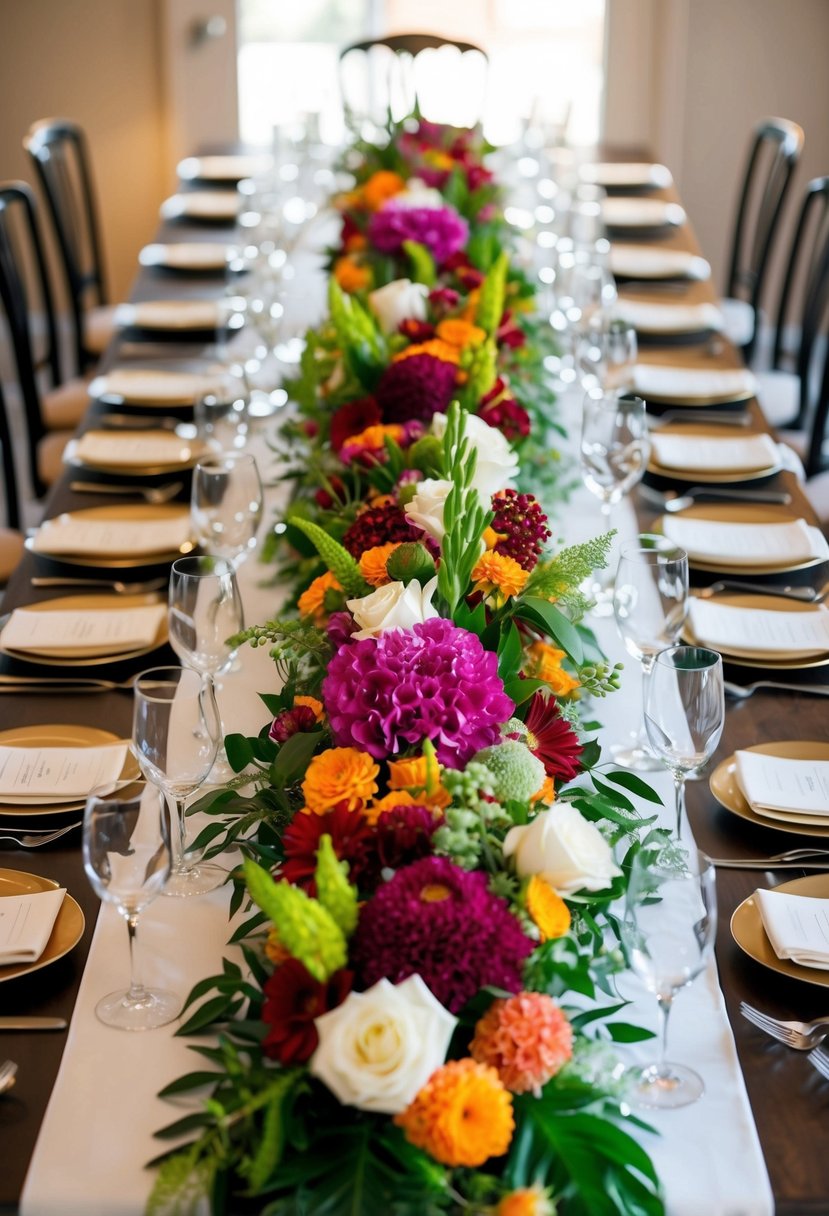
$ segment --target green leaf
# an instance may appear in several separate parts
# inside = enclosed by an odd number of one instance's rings
[[[197,1033],[216,1021],[228,1021],[239,1008],[241,1004],[239,1000],[235,1001],[228,995],[220,995],[207,1001],[175,1032],[178,1037]]]
[[[298,732],[287,739],[280,748],[271,768],[271,777],[274,782],[287,786],[292,784],[304,775],[311,757],[322,740],[324,732],[317,730],[306,732]]]
[[[640,778],[630,772],[615,771],[603,774],[609,782],[620,785],[635,794],[650,802],[664,806],[663,801],[656,791]]]
[[[597,791],[605,796],[612,806],[620,807],[632,813],[636,813],[633,803],[624,795],[615,790],[605,782],[600,779],[595,772],[591,772],[590,777]]]
[[[522,619],[540,628],[559,645],[577,666],[584,660],[583,643],[574,624],[558,609],[547,601],[533,597],[527,597],[520,600],[516,615]]]
[[[631,1043],[643,1041],[656,1037],[653,1031],[628,1023],[607,1023],[605,1027],[613,1041],[623,1043]]]
[[[226,1077],[225,1073],[212,1071],[195,1071],[181,1077],[169,1084],[159,1091],[157,1097],[166,1098],[207,1085],[213,1085]]]
[[[431,287],[437,282],[437,272],[434,259],[429,249],[419,242],[404,240],[403,249],[409,260],[413,281]]]
[[[528,678],[517,677],[505,682],[505,694],[514,701],[517,706],[522,704],[526,701],[536,692],[547,687],[544,681]]]
[[[506,629],[502,631],[498,648],[498,674],[505,683],[510,677],[515,675],[520,668],[523,653],[520,633],[515,623],[511,621]]]
[[[236,773],[242,772],[254,759],[253,747],[250,740],[243,735],[236,733],[225,736],[225,748],[229,764]]]

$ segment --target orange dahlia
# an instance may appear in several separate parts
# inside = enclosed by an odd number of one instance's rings
[[[436,328],[437,337],[453,346],[460,348],[470,345],[479,345],[486,340],[486,331],[480,327],[460,318],[448,318],[440,321]]]
[[[507,1089],[516,1093],[531,1091],[537,1094],[572,1056],[572,1028],[567,1018],[553,999],[544,993],[523,992],[509,998],[495,1000],[477,1024],[469,1050],[475,1060],[494,1069]]]
[[[532,875],[526,888],[525,903],[527,911],[539,930],[542,942],[563,936],[569,929],[571,924],[571,914],[567,905],[560,895],[539,875]]]
[[[515,1190],[505,1196],[499,1203],[495,1211],[495,1216],[555,1216],[555,1208],[551,1200],[549,1190],[537,1186]]]
[[[379,816],[385,811],[400,806],[418,805],[417,800],[406,790],[393,790],[382,798],[374,801],[363,809],[363,816],[371,825],[375,824]]]
[[[421,343],[411,345],[393,356],[392,362],[397,363],[417,355],[427,354],[441,361],[457,365],[460,358],[460,352],[458,347],[438,338],[434,338]]]
[[[343,591],[342,586],[330,571],[326,571],[325,573],[316,578],[299,598],[297,604],[300,615],[304,617],[309,616],[314,618],[314,622],[319,626],[324,625],[327,617],[327,612],[325,606],[325,597],[327,591]]]
[[[504,599],[520,594],[530,575],[513,558],[488,550],[482,554],[472,572],[472,578],[475,592],[479,592],[485,596],[494,594]]]
[[[355,293],[369,286],[372,279],[371,270],[359,264],[348,254],[337,259],[333,267],[333,275],[341,289],[347,293]]]
[[[440,766],[435,756],[421,756],[388,762],[389,776],[389,789],[394,790],[406,790],[416,795],[416,801],[434,808],[443,809],[450,803],[451,797],[440,783]]]
[[[377,779],[379,767],[368,753],[349,747],[329,749],[313,757],[308,767],[302,786],[308,810],[313,813],[322,814],[335,807],[341,806],[350,811],[362,810],[378,791]]]
[[[361,193],[364,204],[372,211],[379,209],[391,198],[405,190],[405,183],[402,177],[394,172],[386,170],[377,170],[363,185]]]
[[[529,661],[528,674],[547,683],[556,696],[565,696],[579,687],[579,681],[560,666],[566,652],[541,641],[536,641],[528,648],[527,653]]]
[[[449,1061],[436,1071],[406,1109],[395,1117],[395,1123],[403,1129],[407,1139],[445,1165],[475,1167],[506,1152],[512,1139],[514,1124],[511,1098],[499,1079],[496,1071],[471,1059]]]

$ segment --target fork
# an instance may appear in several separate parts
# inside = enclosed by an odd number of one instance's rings
[[[123,690],[131,690],[134,686],[136,675],[131,676],[122,681],[116,681],[86,677],[52,677],[19,676],[0,673],[0,693],[12,693],[93,692]]]
[[[824,1040],[829,1033],[829,1016],[817,1018],[809,1022],[791,1021],[783,1021],[765,1014],[743,1001],[740,1005],[740,1012],[750,1022],[778,1041],[796,1050],[811,1050]],[[829,1059],[825,1063],[829,1069]]]
[[[808,1057],[809,1061],[814,1067],[824,1078],[829,1079],[829,1056],[822,1047],[817,1047],[811,1051]]]
[[[137,594],[148,593],[161,590],[167,586],[168,578],[164,577],[143,581],[127,583],[119,580],[56,576],[32,577],[31,584],[35,587],[54,587],[59,586],[84,587],[96,587],[109,589],[121,594]]]
[[[151,504],[163,504],[172,500],[183,489],[183,484],[180,480],[156,487],[126,486],[100,482],[89,482],[73,480],[69,488],[75,492],[84,493],[115,494],[124,497],[138,497]]]
[[[710,598],[722,591],[746,591],[775,596],[807,603],[821,603],[829,593],[829,585],[817,590],[808,586],[795,586],[789,585],[779,586],[733,580],[719,580],[703,589],[695,589],[694,594],[701,598]]]
[[[829,868],[829,849],[803,847],[790,850],[763,858],[709,858],[714,865],[721,868],[750,869],[803,868],[812,869],[820,869]]]
[[[20,847],[29,848],[36,848],[49,843],[59,838],[82,825],[82,820],[52,831],[39,830],[19,836],[6,832],[0,832],[0,840],[11,841]]]
[[[0,1094],[13,1086],[18,1066],[16,1063],[10,1060],[5,1060],[0,1066]]]
[[[758,680],[746,685],[742,685],[729,681],[723,681],[725,693],[737,700],[743,700],[752,696],[758,689],[765,688],[791,691],[814,695],[829,695],[829,685],[817,684],[793,684],[769,680]]]

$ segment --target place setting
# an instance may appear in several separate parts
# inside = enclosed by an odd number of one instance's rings
[[[579,178],[585,184],[599,186],[609,192],[627,190],[643,191],[657,189],[668,189],[673,183],[673,175],[668,167],[660,163],[632,162],[598,162],[582,164],[579,168]]]
[[[639,338],[645,342],[671,344],[702,342],[722,330],[724,323],[723,315],[717,306],[709,302],[682,304],[648,300],[635,300],[619,295],[614,307],[615,313],[622,320],[635,328]]]
[[[176,171],[181,182],[208,182],[222,185],[235,184],[244,179],[258,176],[273,169],[273,157],[265,154],[213,154],[209,155],[187,157],[180,161]]]
[[[223,242],[189,241],[187,242],[153,243],[143,247],[138,254],[139,265],[149,269],[193,275],[223,273],[234,266],[239,257],[240,251],[236,245]]]
[[[655,288],[661,286],[681,290],[689,283],[707,281],[711,275],[711,265],[702,257],[685,250],[624,243],[620,241],[613,241],[610,248],[609,265],[611,272],[618,281],[631,280],[647,281]]]
[[[784,740],[750,746],[725,758],[712,773],[709,782],[711,792],[719,804],[732,814],[749,823],[774,831],[829,840],[829,743],[815,740]]]
[[[695,367],[680,367],[652,363],[638,362],[634,369],[634,391],[645,399],[648,406],[655,405],[696,408],[719,406],[743,405],[755,398],[757,385],[755,376],[746,368],[714,369]]]
[[[732,916],[730,926],[733,939],[743,952],[762,966],[780,975],[822,988],[829,988],[829,873],[819,873],[782,883],[770,890],[760,888],[738,906]]]
[[[44,600],[14,610],[0,619],[0,653],[21,671],[43,668],[59,668],[69,672],[90,667],[111,666],[143,657],[163,647],[169,637],[166,605],[155,595],[117,595],[90,592]]]
[[[761,480],[775,475],[784,467],[783,458],[778,445],[768,433],[747,433],[738,426],[686,423],[659,428],[651,434],[651,454],[647,473],[657,477],[679,481],[717,485]]]
[[[196,398],[215,390],[221,379],[220,368],[195,372],[168,368],[117,367],[91,380],[89,387],[90,398],[101,405],[114,407],[137,406],[147,409],[178,407],[192,407]],[[169,326],[174,319],[183,317],[186,323],[216,320],[223,312],[212,307],[206,309],[203,301],[192,301],[187,303],[163,305],[162,314]],[[155,304],[122,306],[135,311],[136,317],[141,316],[141,308],[154,310]],[[215,324],[207,327],[215,330]]]
[[[185,504],[169,503],[158,504],[142,502],[110,504],[71,511],[46,520],[25,540],[28,551],[52,565],[62,565],[97,571],[115,571],[170,562],[195,549],[189,508]]]
[[[829,610],[822,602],[803,602],[789,596],[724,590],[711,595],[704,593],[692,594],[689,600],[689,611],[683,634],[684,640],[693,645],[707,645],[720,652],[724,660],[738,667],[758,667],[768,672],[804,671],[829,665]]]
[[[618,232],[635,232],[642,236],[661,236],[672,229],[678,228],[685,223],[687,218],[684,208],[679,203],[644,197],[622,197],[614,196],[603,199],[600,205],[602,220],[610,236]]]
[[[115,312],[115,324],[130,335],[174,340],[189,339],[202,341],[213,339],[217,333],[239,329],[244,323],[245,300],[235,296],[218,299],[149,300],[117,305]],[[129,403],[136,392],[146,398],[139,404],[154,404],[166,389],[161,386],[156,375],[137,369],[114,369],[91,382],[95,386],[94,397],[114,400],[116,404]],[[174,385],[179,378],[193,373],[169,372],[170,386]],[[120,379],[127,370],[136,373],[125,380]],[[178,388],[185,388],[183,381],[178,381]],[[110,382],[115,375],[115,384]]]
[[[84,932],[85,920],[80,905],[58,882],[35,874],[8,868],[0,868],[0,983],[16,979],[47,966],[68,954],[79,942]]]
[[[781,576],[812,569],[829,561],[829,546],[822,532],[784,505],[738,502],[695,502],[680,512],[662,514],[656,525],[658,531],[687,552],[691,569],[728,578]]]
[[[235,223],[239,205],[239,196],[236,190],[193,190],[175,194],[164,201],[160,208],[160,219],[171,221],[186,220],[204,224],[216,224],[225,225]]]
[[[70,441],[64,453],[64,462],[73,470],[120,477],[160,477],[177,475],[192,469],[205,452],[205,445],[192,435],[189,429],[184,433],[162,427],[144,427],[133,429],[108,429],[101,427],[86,431],[79,437]]]

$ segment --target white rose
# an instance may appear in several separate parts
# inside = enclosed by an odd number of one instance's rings
[[[476,467],[472,482],[473,487],[477,490],[485,508],[489,508],[492,495],[510,485],[518,472],[518,457],[501,431],[491,426],[475,414],[466,414],[464,418],[465,426],[465,435],[470,445],[476,452]],[[446,415],[435,413],[432,422],[432,433],[439,438],[443,437],[447,423]]]
[[[416,208],[435,209],[442,209],[447,205],[439,190],[428,187],[420,178],[411,178],[405,190],[393,196],[389,201],[392,206],[410,209]]]
[[[431,602],[437,586],[437,576],[422,587],[415,579],[408,583],[392,582],[364,597],[347,601],[347,605],[360,629],[351,636],[356,640],[374,637],[383,632],[395,628],[410,629],[416,624],[440,615]]]
[[[445,533],[444,522],[444,511],[446,499],[453,487],[453,481],[441,479],[425,479],[417,484],[417,491],[410,501],[404,506],[404,511],[409,521],[424,531],[437,542],[440,543]]]
[[[407,278],[393,281],[369,293],[368,300],[371,309],[377,318],[384,333],[389,334],[396,332],[401,322],[410,318],[424,322],[427,314],[426,305],[429,289],[426,285],[413,282]]]
[[[540,812],[529,825],[513,827],[508,833],[504,842],[504,856],[514,856],[517,874],[522,878],[538,874],[562,896],[581,890],[596,891],[606,889],[621,871],[614,861],[610,847],[597,828],[569,803],[560,803],[549,810]]]
[[[407,1107],[435,1070],[443,1064],[456,1020],[437,1000],[417,974],[394,986],[385,978],[363,993],[351,992],[343,1004],[315,1019],[320,1042],[309,1064],[310,1071],[329,1088],[343,1105],[386,1114],[397,1114]]]

